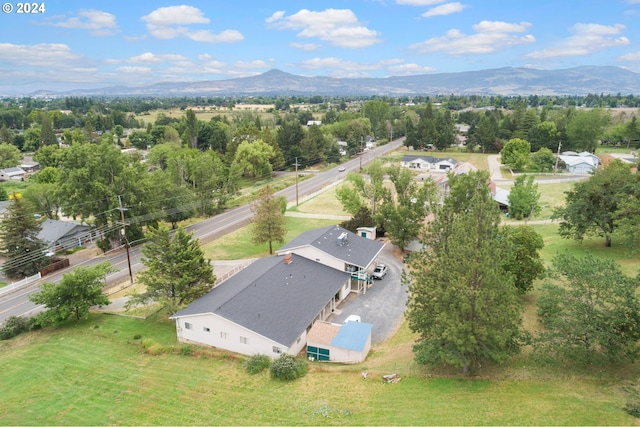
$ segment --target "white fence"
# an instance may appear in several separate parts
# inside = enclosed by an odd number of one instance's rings
[[[11,283],[8,285],[0,289],[0,295],[11,292],[12,291],[33,282],[38,280],[42,277],[40,272],[36,273],[38,274],[28,277],[26,277],[19,281]]]

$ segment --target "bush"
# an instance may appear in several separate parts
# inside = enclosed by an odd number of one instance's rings
[[[244,364],[246,372],[252,375],[259,373],[269,368],[271,364],[271,358],[266,355],[257,354],[250,357]]]
[[[270,372],[272,378],[288,381],[303,377],[307,371],[307,362],[297,359],[293,356],[285,353],[271,363]]]
[[[12,338],[30,329],[30,324],[29,320],[23,317],[17,316],[12,316],[7,318],[5,322],[0,329],[0,340],[7,340]]]

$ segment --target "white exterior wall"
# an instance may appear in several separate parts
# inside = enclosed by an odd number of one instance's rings
[[[371,348],[371,334],[370,334],[362,351],[353,350],[330,346],[332,345],[323,344],[316,342],[309,341],[308,344],[310,346],[327,349],[329,350],[329,359],[331,362],[342,363],[363,363]]]
[[[445,168],[452,169],[456,166],[454,164],[448,161],[440,161],[434,165],[434,169],[441,170],[445,170],[447,169],[442,169],[443,167]]]
[[[324,252],[319,250],[312,246],[306,246],[292,250],[292,252],[307,259],[318,262],[326,266],[336,269],[340,271],[345,271],[345,262],[336,258],[330,256]],[[331,240],[327,239],[326,244],[331,244],[336,245],[336,239]]]
[[[298,342],[290,349],[276,342],[216,315],[210,313],[191,316],[186,316],[175,319],[178,341],[183,342],[190,342],[219,348],[246,355],[265,354],[275,359],[281,354],[273,352],[273,347],[279,347],[282,353],[291,352],[297,355],[296,347],[304,347],[306,336],[306,331],[303,333],[304,337],[299,338]],[[192,329],[186,329],[186,323],[191,323]],[[246,338],[246,343],[241,342],[241,337]],[[209,328],[208,332],[203,328]]]

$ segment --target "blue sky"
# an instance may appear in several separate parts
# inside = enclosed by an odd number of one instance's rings
[[[62,89],[100,87],[122,84],[134,86],[162,82],[218,80],[259,74],[274,68],[298,75],[344,77],[372,77],[465,71],[504,67],[528,67],[542,69],[558,69],[584,65],[615,65],[640,73],[640,0],[459,0],[358,0],[288,1],[254,0],[196,1],[49,0],[44,2],[44,14],[17,14],[18,2],[8,2],[13,12],[0,14],[0,89],[22,92],[35,89]]]

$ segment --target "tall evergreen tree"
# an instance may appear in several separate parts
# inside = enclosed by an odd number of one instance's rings
[[[7,208],[7,216],[0,224],[0,237],[2,252],[8,258],[3,267],[3,272],[8,277],[32,276],[48,263],[45,255],[46,243],[39,239],[38,235],[41,230],[41,226],[29,210],[27,203],[14,192],[12,202]]]
[[[424,242],[430,249],[415,253],[410,260],[410,280],[405,276],[404,281],[409,283],[410,296],[407,315],[410,329],[420,335],[414,349],[418,363],[461,366],[466,374],[479,367],[483,361],[502,362],[517,351],[522,331],[521,305],[518,300],[513,276],[504,268],[504,260],[508,254],[508,246],[500,244],[499,232],[500,212],[492,197],[487,185],[488,173],[481,171],[452,177],[451,190],[425,234]]]
[[[215,278],[210,261],[206,259],[198,240],[193,238],[193,234],[185,231],[182,227],[178,227],[173,234],[167,227],[159,227],[150,234],[148,244],[143,247],[142,252],[144,256],[142,263],[148,268],[138,274],[138,280],[146,286],[146,291],[141,294],[134,295],[131,300],[133,304],[150,300],[159,302],[166,306],[173,313],[181,306],[192,301],[208,292],[214,286]]]

